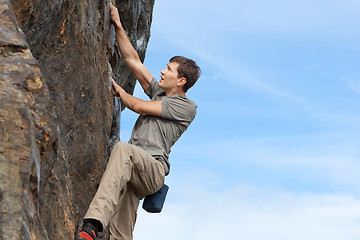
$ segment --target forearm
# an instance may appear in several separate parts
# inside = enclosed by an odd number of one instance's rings
[[[110,13],[111,20],[114,26],[116,34],[116,40],[118,44],[121,54],[126,63],[129,64],[128,60],[129,61],[135,60],[136,61],[140,61],[139,56],[130,42],[122,26],[119,14],[118,9],[110,3],[109,5]]]
[[[117,94],[120,98],[123,104],[129,109],[133,111],[137,112],[136,105],[137,107],[137,103],[139,103],[139,101],[143,101],[142,100],[135,97],[127,93],[124,89],[120,88],[117,89]]]
[[[162,110],[162,102],[160,101],[145,101],[141,99],[135,97],[129,94],[114,81],[116,80],[112,80],[114,93],[115,95],[120,97],[124,105],[129,109],[137,113],[142,114],[148,114],[156,116],[161,116]]]
[[[119,48],[121,55],[125,62],[128,64],[132,61],[140,61],[138,54],[132,45],[127,36],[122,26],[120,25],[116,25],[115,28],[116,34],[116,38]]]

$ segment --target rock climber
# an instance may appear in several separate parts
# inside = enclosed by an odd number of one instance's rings
[[[187,90],[193,86],[199,77],[201,72],[199,67],[193,60],[180,56],[172,57],[164,70],[160,71],[162,77],[158,83],[141,61],[136,51],[128,39],[120,20],[118,9],[110,3],[109,7],[112,22],[115,28],[117,43],[122,57],[130,70],[139,82],[145,93],[149,96],[150,101],[141,100],[127,93],[113,80],[112,84],[115,96],[119,97],[125,106],[136,113],[140,114],[134,126],[129,142],[117,142],[112,151],[105,171],[97,191],[84,218],[82,228],[77,236],[77,240],[95,240],[103,229],[109,225],[110,235],[110,240],[128,240],[133,239],[133,232],[137,215],[137,211],[140,199],[159,190],[164,184],[165,176],[169,174],[170,167],[169,158],[170,149],[194,119],[197,107],[195,103],[186,97]]]

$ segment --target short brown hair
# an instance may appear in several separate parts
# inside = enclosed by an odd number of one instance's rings
[[[186,80],[186,84],[182,87],[185,92],[194,85],[200,76],[201,72],[201,71],[200,67],[196,64],[196,62],[192,60],[182,56],[174,56],[168,61],[171,62],[175,62],[179,64],[177,69],[178,73],[178,77],[180,78],[184,77]]]

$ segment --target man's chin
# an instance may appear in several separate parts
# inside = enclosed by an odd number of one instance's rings
[[[163,89],[162,87],[161,80],[159,80],[161,81],[157,83],[160,88]]]

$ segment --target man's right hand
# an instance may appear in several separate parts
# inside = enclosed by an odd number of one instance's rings
[[[119,15],[118,9],[110,2],[109,4],[110,14],[110,15],[112,22],[116,28],[120,28],[122,27]]]

